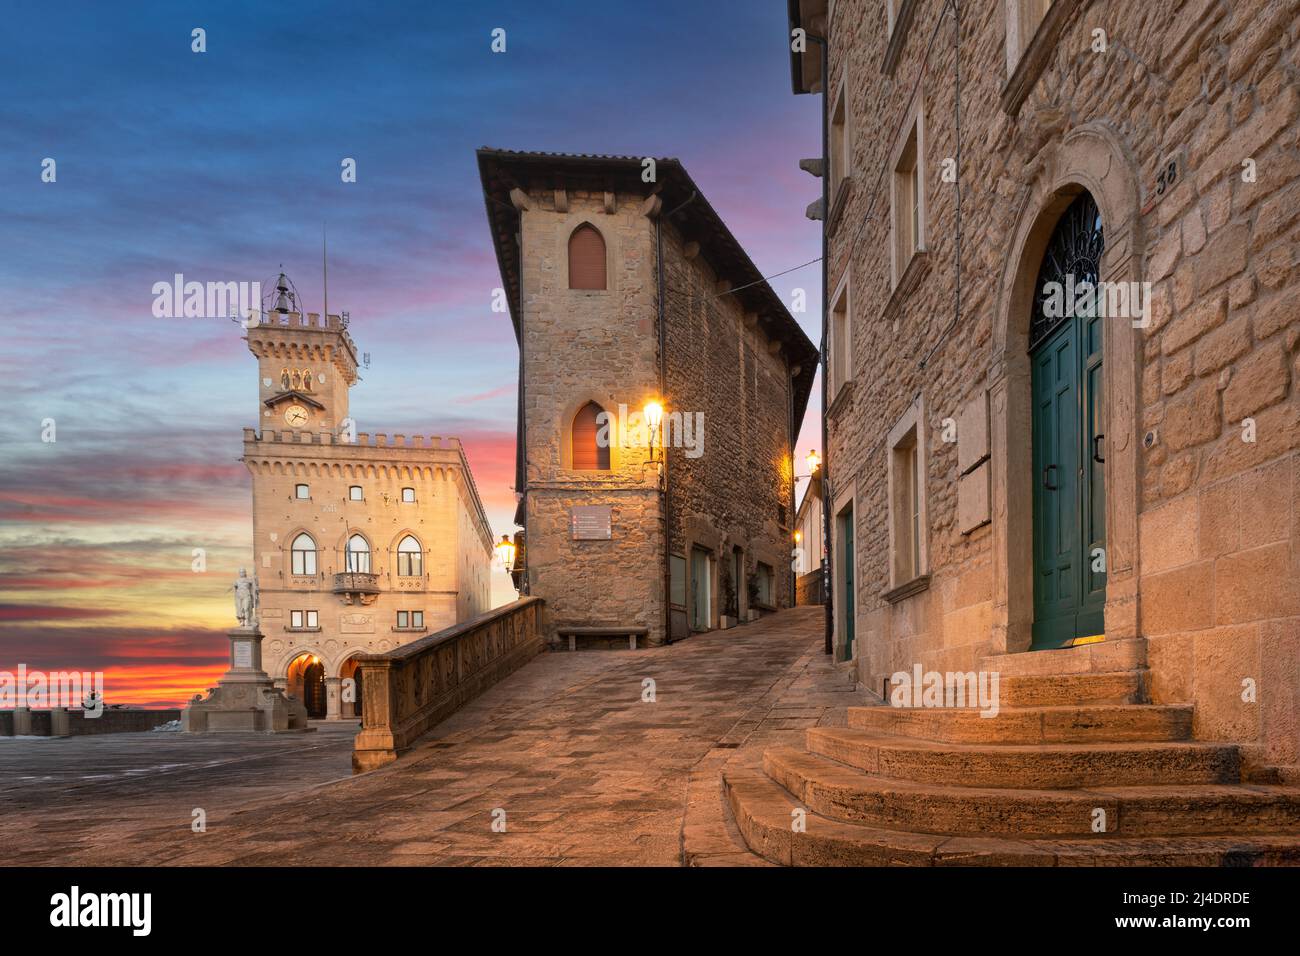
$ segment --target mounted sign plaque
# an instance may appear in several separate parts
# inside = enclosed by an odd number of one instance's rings
[[[586,506],[574,506],[571,510],[571,531],[573,540],[608,540],[612,538],[611,505],[588,505]]]

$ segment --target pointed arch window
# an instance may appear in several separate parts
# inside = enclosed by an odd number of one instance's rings
[[[605,242],[600,232],[589,223],[584,223],[574,230],[570,237],[568,247],[569,269],[569,285],[570,289],[603,290],[607,289],[606,262],[606,249]]]
[[[397,550],[398,570],[399,576],[407,577],[418,576],[422,575],[422,552],[418,541],[412,535],[407,535],[399,542]]]
[[[605,410],[595,402],[588,402],[577,413],[574,419],[571,434],[572,468],[576,470],[609,470],[610,466],[608,431],[601,426],[607,423],[602,418]]]
[[[346,570],[351,573],[371,573],[371,554],[369,545],[365,538],[359,534],[354,534],[348,540],[346,552]]]
[[[315,575],[317,571],[317,554],[315,540],[305,532],[298,535],[293,541],[291,547],[291,569],[293,575]]]

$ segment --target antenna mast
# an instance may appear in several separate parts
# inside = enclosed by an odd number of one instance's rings
[[[324,326],[328,328],[329,321],[328,302],[327,248],[327,229],[326,224],[322,223],[322,252],[324,295]]]

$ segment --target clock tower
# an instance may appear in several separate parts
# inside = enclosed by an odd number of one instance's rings
[[[284,273],[280,273],[276,285],[274,307],[249,316],[246,340],[259,365],[259,401],[256,427],[260,430],[285,430],[337,433],[347,428],[349,388],[357,381],[357,359],[355,346],[347,330],[346,317],[301,312],[297,292]]]

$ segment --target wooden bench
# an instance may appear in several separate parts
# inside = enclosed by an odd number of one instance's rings
[[[557,636],[561,639],[567,637],[569,651],[576,651],[577,638],[582,637],[615,638],[627,637],[630,651],[636,649],[638,637],[644,638],[648,633],[648,628],[640,627],[561,626],[557,628]]]

